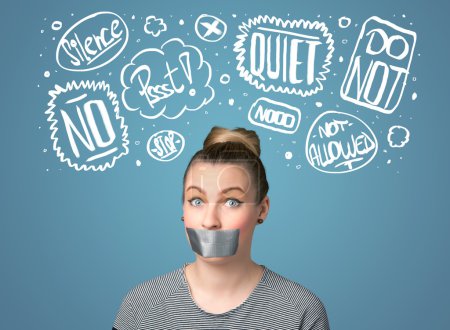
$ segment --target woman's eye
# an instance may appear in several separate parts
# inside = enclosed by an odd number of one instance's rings
[[[226,206],[231,207],[236,207],[240,205],[242,203],[236,199],[228,199],[226,202]]]
[[[203,201],[202,200],[198,198],[194,198],[194,199],[189,200],[189,203],[193,206],[198,206],[202,205]]]

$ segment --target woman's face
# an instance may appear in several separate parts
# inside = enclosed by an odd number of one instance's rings
[[[253,232],[259,218],[265,218],[268,211],[268,197],[264,199],[262,203],[257,204],[256,197],[256,183],[252,182],[252,176],[245,166],[237,164],[225,163],[212,164],[212,163],[198,161],[193,163],[187,173],[184,188],[184,196],[183,207],[185,227],[200,229],[216,230],[235,229],[240,229],[238,249],[234,256],[207,259],[237,258],[250,256],[250,251]],[[199,259],[203,257],[198,255]]]

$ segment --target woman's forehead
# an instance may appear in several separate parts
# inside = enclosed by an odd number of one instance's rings
[[[220,163],[196,162],[191,165],[186,177],[185,188],[186,190],[192,185],[199,187],[204,190],[226,190],[232,187],[239,187],[243,190],[246,191],[250,189],[252,185],[251,184],[252,177],[245,165],[232,163]]]

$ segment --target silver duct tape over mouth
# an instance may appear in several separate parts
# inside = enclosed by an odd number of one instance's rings
[[[219,230],[195,229],[186,227],[191,247],[193,251],[202,256],[207,258],[212,257],[222,257],[234,255],[237,251],[239,239],[239,229]]]

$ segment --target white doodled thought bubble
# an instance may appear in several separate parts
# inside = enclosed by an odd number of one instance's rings
[[[54,21],[51,26],[52,30],[57,31],[61,29],[62,27],[62,22],[60,21]]]
[[[413,56],[416,40],[416,33],[398,26],[388,21],[373,16],[365,21],[361,30],[340,89],[340,98],[360,106],[387,114],[394,112],[401,100],[406,84]]]
[[[312,22],[305,20],[284,20],[266,15],[254,18],[242,23],[239,28],[242,34],[237,36],[238,41],[234,45],[234,51],[238,54],[236,58],[238,62],[237,67],[240,77],[254,86],[267,92],[271,91],[299,95],[303,97],[312,95],[323,89],[323,82],[330,71],[329,67],[334,49],[332,36],[324,22]]]
[[[117,99],[117,95],[110,90],[110,86],[104,82],[84,81],[78,82],[73,81],[67,83],[65,87],[55,85],[55,89],[48,92],[51,98],[48,104],[49,108],[45,112],[48,116],[47,121],[51,123],[50,128],[53,147],[61,162],[65,162],[71,167],[78,171],[103,171],[114,166],[116,160],[128,153],[128,138],[127,127],[124,122],[124,118],[119,114],[119,103]]]
[[[208,62],[204,61],[201,51],[196,47],[184,44],[182,40],[175,38],[165,42],[160,49],[152,48],[145,49],[139,52],[131,59],[130,63],[124,66],[121,72],[121,83],[124,88],[122,94],[122,102],[129,111],[139,111],[144,118],[153,119],[162,116],[169,119],[177,119],[185,110],[195,111],[207,104],[214,98],[214,90],[210,85],[212,71]]]
[[[157,18],[154,16],[147,16],[146,19],[144,27],[144,31],[145,33],[153,36],[154,37],[158,37],[162,32],[167,31],[167,26],[163,20],[162,18]]]
[[[410,138],[410,131],[405,127],[399,125],[395,125],[391,127],[390,127],[388,132],[387,139],[390,147],[393,148],[401,148],[403,147],[409,142]]]
[[[225,85],[229,83],[231,79],[229,74],[222,74],[220,77],[220,83],[224,84]]]
[[[195,31],[198,37],[204,41],[209,42],[216,42],[221,40],[225,35],[227,31],[227,24],[222,20],[215,16],[210,15],[206,14],[201,14],[197,19],[195,23]]]
[[[122,18],[116,14],[111,12],[97,12],[82,19],[77,22],[68,29],[61,38],[58,44],[56,52],[56,60],[58,65],[62,68],[69,71],[82,72],[94,70],[104,66],[111,62],[118,57],[125,47],[128,41],[128,29]]]
[[[338,24],[340,28],[345,28],[349,27],[351,23],[351,19],[347,17],[343,16],[338,19]]]
[[[324,173],[339,174],[351,172],[361,168],[370,163],[377,153],[378,147],[378,142],[373,132],[367,124],[357,117],[349,114],[335,111],[327,111],[317,117],[309,129],[305,145],[305,151],[307,160],[312,167]]]
[[[185,144],[185,140],[183,136],[179,133],[175,131],[171,130],[163,130],[153,134],[148,140],[147,143],[147,151],[149,155],[153,158],[158,161],[165,162],[171,161],[178,157],[182,152],[184,148]]]
[[[276,101],[263,97],[256,100],[252,105],[248,113],[248,119],[252,124],[281,133],[288,134],[293,134],[298,130],[301,119],[301,114],[300,109],[284,103]]]

